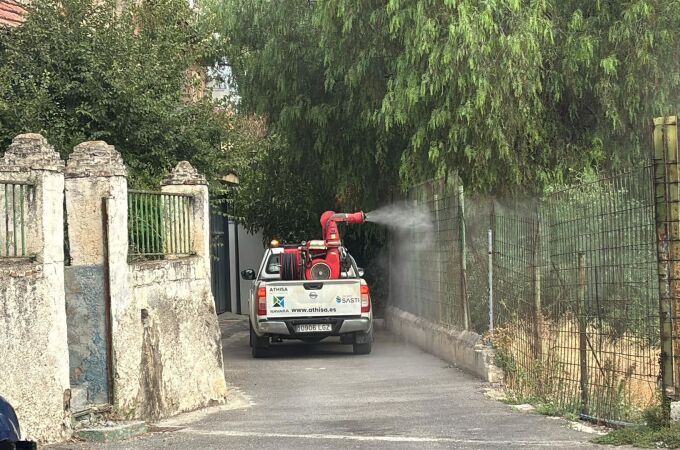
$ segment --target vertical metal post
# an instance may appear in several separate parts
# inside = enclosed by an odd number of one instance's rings
[[[180,200],[180,206],[179,229],[179,233],[181,245],[180,251],[183,255],[188,253],[186,246],[185,229],[186,201],[186,197],[182,197]]]
[[[180,236],[178,231],[179,221],[179,202],[180,198],[174,195],[172,198],[173,209],[172,218],[172,230],[173,248],[173,252],[176,254],[180,253],[179,248],[181,241]]]
[[[16,213],[17,209],[16,202],[16,185],[12,183],[12,214],[13,236],[13,256],[18,256],[17,247],[18,247],[17,240],[17,224]]]
[[[103,286],[104,292],[104,304],[106,351],[107,385],[107,394],[109,402],[113,405],[114,399],[114,380],[113,357],[112,316],[111,315],[112,311],[111,294],[111,276],[109,227],[109,198],[104,197],[101,202],[102,218],[102,231],[104,268]]]
[[[234,222],[234,236],[235,258],[235,264],[236,268],[235,272],[236,276],[235,278],[236,288],[236,297],[237,305],[236,303],[237,314],[242,314],[242,309],[241,302],[242,304],[241,293],[240,264],[239,232],[238,223],[235,217]]]
[[[654,179],[655,201],[655,217],[657,232],[657,253],[659,284],[660,337],[661,341],[660,366],[664,397],[676,398],[674,364],[673,331],[673,319],[677,301],[674,268],[678,242],[680,238],[678,227],[680,220],[680,213],[678,209],[680,198],[679,192],[680,174],[678,146],[677,116],[654,118],[653,140],[654,146]]]
[[[189,203],[189,214],[187,214],[187,238],[189,241],[189,248],[192,254],[194,253],[196,249],[194,244],[193,237],[193,232],[191,229],[191,216],[194,212],[195,205],[196,201],[196,197],[192,197]]]
[[[5,231],[4,235],[5,241],[5,252],[4,256],[10,256],[9,237],[9,217],[8,194],[8,184],[3,184],[4,202],[4,219]]]
[[[543,353],[542,348],[542,323],[543,319],[542,315],[541,294],[541,280],[540,265],[541,261],[540,254],[540,215],[536,214],[534,229],[532,264],[533,262],[533,277],[534,299],[534,353],[536,358],[540,359]]]
[[[491,227],[488,230],[488,286],[489,320],[489,331],[491,335],[493,335],[494,327],[494,313],[493,290],[493,231]]]
[[[147,199],[148,195],[140,194],[141,204],[141,210],[140,208],[141,215],[141,219],[142,231],[141,235],[143,247],[140,253],[144,254],[149,252],[148,235],[148,206],[147,208],[148,201]]]
[[[193,247],[192,249],[191,241],[190,218],[193,211],[193,204],[194,198],[186,198],[186,203],[185,226],[185,233],[186,245],[187,249],[186,252],[187,254],[192,253]]]
[[[421,263],[423,251],[417,250],[414,252],[415,260],[415,266],[413,271],[412,294],[412,299],[416,302],[412,305],[412,309],[408,311],[417,315],[423,317],[421,305],[421,288],[420,284],[421,276]],[[415,190],[414,194],[413,205],[414,209],[418,211],[420,192],[419,190]],[[416,242],[415,239],[421,237],[416,235],[413,229],[410,234],[413,235],[412,242]]]
[[[579,323],[579,352],[580,382],[582,414],[588,414],[589,409],[588,402],[589,397],[588,380],[587,342],[587,324],[585,299],[586,283],[585,252],[579,252],[578,257],[578,289],[577,312]]]
[[[467,258],[466,249],[466,235],[465,214],[464,193],[464,189],[462,185],[459,185],[458,190],[459,202],[459,212],[461,256],[461,291],[463,311],[464,329],[469,331],[470,327],[470,319],[467,289],[467,271],[466,262]]]
[[[26,227],[25,220],[24,210],[25,194],[25,186],[21,184],[20,189],[20,213],[21,225],[20,229],[21,233],[21,256],[26,256],[25,225]]]
[[[436,192],[433,195],[436,229],[436,234],[434,238],[434,246],[433,251],[436,252],[437,264],[437,291],[436,289],[437,300],[436,316],[435,317],[435,308],[432,308],[432,315],[428,315],[427,318],[436,322],[449,323],[449,322],[444,305],[444,292],[446,291],[442,285],[441,251],[439,246],[440,234],[440,197]],[[437,187],[433,184],[433,190]]]

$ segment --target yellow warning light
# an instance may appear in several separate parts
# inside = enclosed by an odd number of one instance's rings
[[[270,245],[272,248],[276,248],[279,247],[280,243],[278,240],[272,240],[270,244]]]
[[[331,235],[331,239],[336,239],[337,237],[337,235],[333,233]]]

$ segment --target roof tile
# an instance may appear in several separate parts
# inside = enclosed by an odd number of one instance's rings
[[[4,26],[15,27],[21,25],[25,20],[26,10],[14,0],[0,0],[0,26]]]

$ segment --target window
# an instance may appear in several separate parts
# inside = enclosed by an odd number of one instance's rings
[[[280,254],[274,254],[276,255],[271,255],[267,263],[267,265],[265,271],[268,274],[274,275],[274,274],[278,275],[280,272]]]

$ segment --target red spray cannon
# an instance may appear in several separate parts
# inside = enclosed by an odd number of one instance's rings
[[[309,280],[340,279],[344,267],[348,268],[349,262],[342,245],[341,237],[338,227],[338,223],[343,222],[351,225],[364,223],[366,219],[364,212],[348,213],[338,213],[331,211],[327,211],[321,215],[320,221],[322,228],[323,240],[310,240],[303,246],[295,248],[286,248],[282,256],[281,267],[281,280],[296,280],[301,278]]]
[[[362,224],[365,220],[365,216],[363,212],[351,213],[336,213],[332,211],[326,211],[322,215],[320,220],[324,239],[327,245],[335,245],[340,246],[341,238],[338,230],[337,223],[342,222],[349,224]]]

